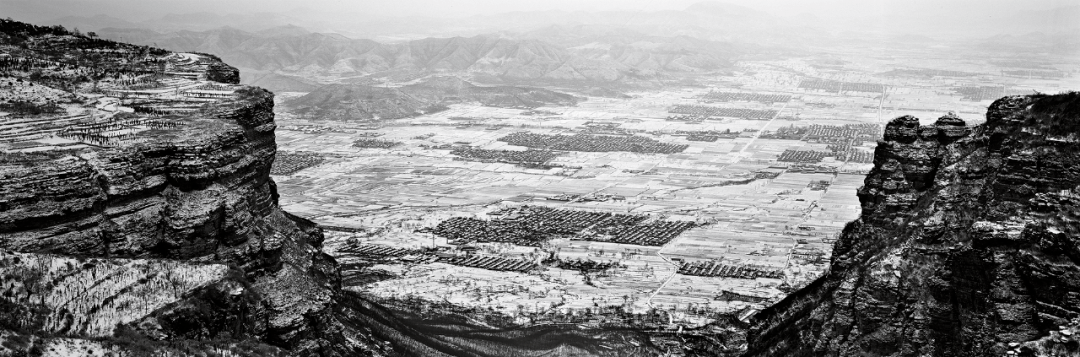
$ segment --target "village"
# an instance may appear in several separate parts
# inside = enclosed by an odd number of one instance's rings
[[[448,111],[371,126],[295,117],[280,108],[278,122],[299,127],[324,127],[318,135],[292,130],[279,131],[280,157],[292,157],[290,152],[321,156],[306,169],[276,178],[285,208],[328,227],[328,247],[350,268],[345,274],[357,282],[349,288],[380,299],[441,302],[464,307],[486,309],[524,321],[580,319],[605,309],[643,316],[663,312],[666,323],[697,327],[727,315],[742,320],[823,274],[834,242],[843,224],[858,217],[860,207],[855,193],[873,163],[874,148],[891,116],[917,107],[925,124],[950,112],[976,124],[983,119],[975,115],[1001,92],[974,96],[969,86],[958,82],[953,93],[922,89],[946,80],[986,81],[990,75],[970,76],[978,71],[928,72],[931,77],[903,77],[924,72],[886,72],[860,75],[807,61],[743,62],[741,73],[717,77],[705,87],[631,93],[629,99],[592,98],[575,106],[526,110],[455,103]],[[395,256],[370,253],[390,248],[405,249]],[[856,67],[888,67],[882,63],[865,63]]]
[[[574,106],[521,109],[458,103],[441,112],[408,118],[358,123],[293,115],[283,101],[304,93],[277,93],[277,156],[271,171],[284,209],[324,226],[328,249],[343,265],[348,288],[380,299],[429,301],[490,310],[513,318],[571,320],[600,310],[645,315],[690,328],[726,317],[745,319],[823,274],[839,230],[861,213],[856,191],[873,164],[875,147],[888,120],[901,114],[916,114],[925,125],[948,112],[972,124],[981,122],[984,108],[999,95],[1044,90],[1074,78],[1063,73],[1031,73],[993,61],[976,66],[958,61],[952,71],[891,67],[889,59],[838,53],[845,61],[806,59],[740,62],[734,72],[700,77],[700,86],[631,92],[624,98],[591,97]],[[0,77],[0,148],[7,156],[137,143],[154,130],[180,128],[209,103],[227,102],[247,94],[236,86],[219,82],[208,55],[193,53],[166,54],[135,46],[106,52],[74,51],[55,59],[22,59],[15,50],[0,57],[0,69],[8,73],[47,69],[64,75],[50,80],[79,89],[69,92]],[[89,74],[72,63],[78,56],[122,58],[128,68]]]

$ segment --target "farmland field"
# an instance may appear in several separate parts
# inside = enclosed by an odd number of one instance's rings
[[[835,238],[845,223],[858,218],[860,207],[855,193],[872,164],[873,150],[887,119],[914,109],[926,125],[950,110],[970,123],[978,123],[987,102],[962,101],[957,94],[923,89],[937,79],[866,78],[838,72],[825,79],[796,74],[812,70],[798,60],[741,63],[742,72],[703,81],[706,86],[632,93],[627,99],[590,98],[570,107],[543,107],[528,111],[455,103],[446,111],[417,117],[362,124],[294,116],[283,106],[278,112],[278,144],[282,152],[301,153],[309,165],[292,164],[275,176],[284,209],[313,220],[327,228],[327,247],[347,268],[345,274],[351,290],[379,299],[437,301],[463,307],[490,309],[520,319],[529,314],[621,307],[625,311],[673,310],[672,322],[699,327],[719,315],[759,310],[824,274]],[[403,250],[395,256],[377,257],[349,252],[372,251],[380,246]],[[617,217],[640,217],[626,222],[627,228],[613,229]],[[550,217],[518,214],[542,208]],[[864,67],[880,66],[867,58]]]

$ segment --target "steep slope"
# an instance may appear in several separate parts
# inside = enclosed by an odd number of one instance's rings
[[[29,73],[53,73],[45,84],[72,89],[63,114],[12,114],[0,117],[0,270],[0,311],[1,354],[88,345],[124,354],[197,354],[211,350],[233,350],[240,341],[266,354],[337,355],[362,347],[345,340],[333,315],[341,280],[336,262],[320,250],[323,234],[313,223],[281,211],[269,172],[276,153],[273,95],[265,90],[237,85],[239,73],[213,56],[175,53],[78,36],[57,27],[38,27],[0,19],[0,49],[30,66],[4,68],[3,75],[31,84]],[[76,63],[83,51],[105,53],[89,69]],[[181,92],[180,88],[213,88],[217,99],[196,98],[204,92]],[[148,86],[175,86],[160,91]],[[126,67],[112,66],[122,59]]]
[[[981,356],[1013,354],[1028,355],[1074,355],[1080,351],[1068,325],[1077,325],[1080,308],[1080,103],[1080,93],[1069,94],[1018,96],[999,99],[989,107],[986,124],[968,128],[957,117],[945,116],[932,125],[920,126],[917,119],[903,116],[890,122],[875,154],[875,165],[859,192],[863,215],[846,226],[836,246],[828,274],[756,316],[749,336],[748,356]]]
[[[338,282],[331,258],[315,250],[322,239],[307,233],[276,206],[273,184],[268,174],[274,156],[272,94],[258,89],[225,110],[213,114],[212,119],[195,119],[178,132],[153,138],[144,143],[105,150],[93,150],[11,160],[4,168],[0,200],[3,204],[0,219],[0,247],[11,251],[85,257],[168,259],[235,264],[264,296],[267,310],[261,312],[271,323],[253,327],[251,332],[290,348],[306,342],[303,337],[318,330],[329,321],[330,301]],[[300,276],[310,276],[311,286],[294,286]],[[311,296],[312,300],[268,293],[286,294],[290,292]],[[213,335],[215,331],[203,325],[204,333]]]

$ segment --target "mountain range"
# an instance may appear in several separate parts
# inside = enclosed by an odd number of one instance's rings
[[[894,4],[846,6],[822,4],[819,11],[802,12],[788,5],[786,12],[773,7],[780,15],[729,3],[712,1],[699,2],[681,9],[650,11],[565,11],[559,10],[507,12],[459,17],[403,16],[377,15],[369,12],[307,7],[275,12],[270,7],[256,12],[215,12],[210,8],[193,12],[141,11],[147,14],[139,21],[123,14],[134,11],[131,6],[113,8],[70,2],[65,7],[56,2],[17,0],[0,0],[0,6],[6,13],[43,24],[59,24],[84,31],[96,31],[107,28],[138,28],[163,32],[212,30],[227,26],[253,32],[291,24],[322,33],[337,33],[353,38],[368,38],[381,41],[396,42],[438,36],[471,36],[499,32],[525,32],[549,26],[602,26],[625,28],[664,37],[688,36],[707,40],[800,47],[828,42],[841,33],[856,33],[877,38],[911,33],[962,41],[1006,34],[1041,33],[1071,33],[1080,29],[1080,5],[1051,3],[1049,7],[1027,6],[1018,7],[966,6],[956,3],[943,4],[937,8],[923,4],[899,7]],[[955,16],[955,11],[964,11],[966,16]]]
[[[398,43],[384,43],[363,39],[353,39],[337,34],[314,33],[297,26],[288,25],[252,32],[229,27],[205,31],[180,31],[164,33],[145,29],[103,29],[98,32],[101,37],[139,44],[151,45],[177,51],[190,51],[215,54],[252,76],[243,82],[278,90],[309,90],[312,85],[323,84],[342,78],[365,76],[390,76],[403,73],[453,73],[483,76],[506,80],[531,80],[538,79],[567,81],[612,82],[630,79],[656,79],[675,73],[718,71],[728,67],[740,53],[748,51],[749,46],[685,37],[662,37],[613,28],[593,26],[568,27],[554,26],[516,35],[492,34],[468,37],[428,38]]]
[[[285,25],[293,24],[319,32],[334,32],[356,38],[369,38],[385,40],[410,39],[450,35],[467,37],[480,34],[504,31],[520,32],[548,26],[598,25],[620,27],[632,27],[640,31],[667,37],[685,35],[714,40],[741,40],[746,42],[779,41],[797,43],[793,35],[805,40],[821,34],[803,17],[787,18],[733,4],[718,2],[702,2],[677,10],[647,11],[519,11],[451,18],[415,16],[381,16],[368,13],[312,8],[295,9],[288,12],[271,12],[217,13],[209,10],[183,13],[169,13],[144,20],[125,20],[107,14],[123,17],[123,10],[112,11],[102,8],[96,10],[106,14],[57,16],[49,17],[40,14],[66,13],[54,6],[19,0],[0,1],[16,15],[36,15],[43,24],[61,24],[69,28],[77,27],[85,31],[96,31],[106,28],[138,28],[164,32],[187,30],[192,31],[206,31],[228,26],[252,32]]]

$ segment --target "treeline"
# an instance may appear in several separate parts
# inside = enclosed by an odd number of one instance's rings
[[[5,111],[17,115],[29,115],[52,114],[56,114],[62,112],[62,108],[55,103],[51,101],[39,104],[28,100],[15,100],[10,102],[0,103],[0,111]]]
[[[163,49],[146,46],[140,46],[123,43],[105,39],[97,38],[93,32],[83,34],[77,30],[70,30],[61,25],[43,26],[35,25],[14,20],[10,18],[5,19],[0,19],[0,32],[6,35],[10,38],[9,43],[21,43],[32,37],[40,37],[48,35],[59,36],[71,36],[76,39],[67,43],[73,48],[85,49],[98,48],[103,48],[114,49],[121,48],[136,49],[134,48],[145,49],[149,54],[156,55],[164,55],[170,52]]]
[[[73,33],[65,28],[61,25],[47,26],[39,26],[21,22],[8,18],[0,20],[0,32],[7,34],[9,36],[16,36],[35,37],[47,35],[63,36],[64,35],[73,35]]]
[[[0,103],[0,110],[9,112],[13,114],[21,115],[57,114],[61,112],[62,108],[52,101],[40,104],[25,100],[15,100],[13,101],[4,103]]]

